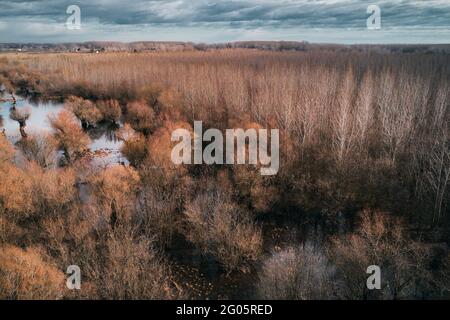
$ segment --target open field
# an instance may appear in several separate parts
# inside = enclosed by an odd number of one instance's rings
[[[273,299],[410,299],[450,298],[450,54],[442,52],[396,52],[326,49],[309,51],[281,52],[246,49],[137,53],[6,53],[0,55],[0,83],[3,94],[1,108],[9,108],[9,119],[16,122],[21,136],[16,142],[0,134],[0,298],[61,299],[97,298],[102,299],[254,298]],[[171,161],[171,133],[178,128],[192,129],[194,121],[203,121],[204,128],[257,128],[280,129],[280,169],[276,176],[260,176],[258,166],[208,165],[175,166]],[[121,143],[121,155],[127,160],[99,167],[88,160],[96,130],[106,124]],[[33,112],[12,102],[18,95],[29,101],[48,100],[63,102],[65,110],[46,119],[50,132],[30,132],[26,126]],[[69,265],[79,265],[83,274],[83,290],[73,292],[65,288],[65,271]],[[384,275],[381,290],[369,291],[366,287],[366,268],[371,265],[380,265]]]

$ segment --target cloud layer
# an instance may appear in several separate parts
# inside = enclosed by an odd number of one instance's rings
[[[134,41],[139,40],[165,40],[218,42],[240,40],[305,40],[313,42],[368,43],[374,42],[379,43],[405,42],[414,43],[450,43],[450,0],[424,0],[420,1],[390,0],[373,1],[369,0],[235,0],[136,0],[132,1],[114,0],[49,0],[45,1],[29,0],[1,0],[0,5],[0,42],[62,42],[100,40]],[[377,4],[381,7],[382,29],[378,31],[370,31],[366,29],[367,7],[371,4]],[[69,5],[78,5],[81,10],[82,30],[69,30],[64,26],[68,16],[65,11]]]

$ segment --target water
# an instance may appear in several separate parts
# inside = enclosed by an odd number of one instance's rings
[[[104,124],[87,132],[91,139],[90,150],[94,156],[93,161],[96,165],[105,166],[116,163],[128,163],[119,150],[124,142],[118,140],[115,133],[120,125],[113,126]],[[55,115],[62,111],[64,107],[62,103],[53,101],[35,101],[18,97],[16,107],[19,110],[27,109],[31,114],[29,118],[26,122],[25,130],[27,134],[51,133],[52,129],[48,119],[50,115]],[[18,142],[21,138],[19,123],[10,118],[10,110],[12,106],[12,101],[0,101],[0,133],[4,128],[7,138],[13,143]],[[0,99],[10,99],[9,95],[1,95]]]
[[[110,164],[116,164],[118,163],[129,164],[128,160],[124,157],[120,151],[123,141],[119,140],[116,134],[121,125],[115,124],[104,124],[88,131],[91,141],[90,149],[93,153],[95,157],[94,158],[95,163],[100,166],[107,166]]]
[[[47,117],[52,114],[56,114],[63,109],[63,105],[61,103],[45,102],[31,102],[28,100],[22,98],[18,98],[16,108],[20,110],[28,109],[31,113],[30,118],[27,120],[25,129],[28,134],[38,133],[51,132],[50,124]],[[4,129],[9,140],[14,143],[21,139],[18,122],[10,119],[10,109],[12,106],[12,101],[0,102],[0,116],[3,120],[0,120],[0,127]],[[7,96],[2,96],[2,98],[10,98]]]

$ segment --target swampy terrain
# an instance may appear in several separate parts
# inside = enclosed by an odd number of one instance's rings
[[[295,51],[230,48],[173,52],[25,53],[0,53],[0,116],[0,274],[0,298],[11,299],[380,299],[450,299],[450,54],[441,50],[420,51],[392,48],[318,45]],[[261,176],[261,165],[177,164],[172,161],[173,133],[180,128],[194,136],[194,121],[202,121],[204,130],[215,129],[224,135],[227,129],[279,130],[279,171],[273,176]],[[65,286],[67,266],[78,265],[82,273],[82,290],[72,291]],[[367,288],[368,267],[379,266],[382,273],[380,290]],[[251,144],[245,141],[243,148],[247,151]]]
[[[20,112],[25,111],[30,114],[25,123],[24,130],[26,134],[37,135],[45,133],[51,133],[52,129],[50,124],[49,117],[54,116],[64,109],[64,104],[55,98],[51,99],[42,99],[38,97],[31,97],[27,98],[20,96],[15,96],[3,93],[0,96],[0,120],[2,131],[12,143],[17,143],[22,139],[19,122],[11,118],[11,112],[14,107]],[[117,138],[116,133],[123,123],[119,122],[118,124],[101,123],[94,128],[90,128],[87,132],[91,140],[88,151],[95,162],[99,165],[117,164],[126,161],[125,157],[121,154],[120,149],[123,143]]]

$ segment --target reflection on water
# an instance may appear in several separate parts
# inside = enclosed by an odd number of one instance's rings
[[[123,142],[116,137],[116,132],[120,125],[102,124],[95,128],[88,131],[90,137],[92,142],[90,146],[91,151],[97,156],[95,162],[101,165],[115,163],[127,162],[120,152],[120,148]],[[26,122],[25,132],[29,134],[52,132],[48,117],[58,113],[64,108],[63,103],[53,101],[31,100],[18,97],[15,108],[19,111],[24,111],[28,108],[30,111],[30,115]],[[9,140],[13,143],[18,142],[21,138],[20,128],[19,123],[10,117],[10,111],[13,106],[13,102],[8,95],[1,95],[0,108],[0,132],[4,131]]]
[[[63,109],[63,105],[59,103],[45,102],[38,102],[32,103],[22,98],[18,98],[16,106],[17,110],[22,111],[26,110],[27,107],[31,112],[30,116],[26,122],[26,131],[29,133],[33,133],[50,132],[50,124],[48,120],[48,115],[57,113]],[[5,129],[6,136],[14,143],[21,139],[19,123],[16,121],[10,118],[10,110],[13,106],[13,102],[11,101],[0,102],[0,115],[2,119],[2,129]],[[10,98],[6,96],[1,96],[4,98]]]

